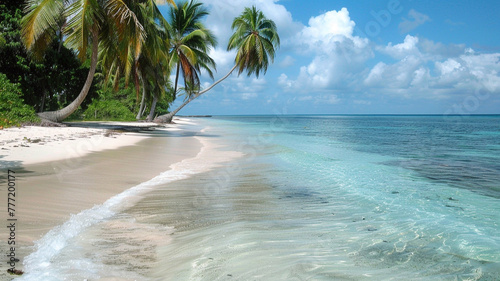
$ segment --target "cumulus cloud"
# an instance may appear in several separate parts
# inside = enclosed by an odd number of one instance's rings
[[[485,88],[492,92],[500,92],[500,54],[479,54],[468,48],[458,45],[451,45],[447,46],[427,40],[420,40],[416,37],[407,35],[403,42],[395,45],[391,43],[385,46],[377,47],[378,51],[390,55],[398,61],[392,63],[380,62],[371,68],[363,82],[365,86],[375,89],[383,94],[390,94],[408,98],[413,97],[422,98],[441,99],[468,93],[478,88]],[[461,46],[461,53],[457,54]],[[452,50],[446,54],[445,50]]]
[[[393,45],[390,42],[387,46],[376,48],[380,51],[395,58],[400,59],[404,58],[410,55],[419,55],[419,50],[417,45],[419,41],[420,40],[416,37],[409,35],[407,35],[404,40],[404,42],[399,44]]]
[[[263,76],[259,79],[233,75],[211,91],[217,98],[212,105],[228,106],[238,112],[241,101],[255,105],[260,101],[260,106],[271,102],[274,106],[278,102],[309,105],[313,108],[340,104],[358,107],[369,107],[377,103],[372,97],[387,96],[420,100],[427,99],[434,100],[438,99],[463,98],[480,87],[486,89],[495,95],[500,95],[500,53],[488,54],[474,51],[464,44],[445,44],[410,34],[394,42],[377,44],[362,36],[355,36],[356,23],[346,8],[326,12],[310,18],[306,25],[294,21],[292,16],[280,2],[273,0],[244,0],[238,1],[218,0],[206,0],[210,13],[206,21],[207,26],[215,33],[219,40],[219,47],[212,51],[211,55],[217,63],[216,79],[226,74],[234,63],[234,54],[225,50],[230,33],[232,20],[242,12],[242,7],[255,5],[277,23],[282,45],[275,63],[269,70],[266,81]],[[414,10],[410,10],[407,17],[398,25],[401,31],[408,32],[430,21],[429,17]],[[210,84],[205,81],[204,86]]]
[[[231,25],[234,18],[240,15],[243,11],[244,7],[250,7],[255,6],[265,14],[267,18],[272,19],[276,24],[281,38],[286,38],[297,32],[301,28],[301,24],[293,21],[291,13],[282,5],[279,4],[272,0],[240,0],[236,1],[232,0],[207,0],[202,2],[208,7],[210,14],[206,20],[207,27],[212,30],[219,40],[220,48],[225,49],[229,38],[232,33],[231,30]]]
[[[334,42],[341,42],[352,35],[355,22],[350,19],[348,9],[343,8],[339,11],[330,11],[316,17],[310,18],[308,26],[304,27],[300,34],[301,39],[303,43],[308,45],[311,48],[330,48],[329,43]]]
[[[347,8],[343,8],[338,11],[329,11],[316,17],[311,17],[307,25],[295,36],[296,51],[304,55],[314,55],[312,61],[307,65],[301,67],[297,79],[293,80],[281,76],[280,85],[284,86],[284,90],[290,90],[293,86],[296,90],[325,89],[334,87],[346,82],[352,75],[363,67],[363,63],[374,55],[369,46],[369,40],[365,38],[361,38],[353,35],[355,24],[351,19]]]
[[[429,21],[431,21],[430,17],[424,14],[420,13],[413,9],[411,9],[408,14],[408,18],[403,18],[403,21],[399,24],[399,28],[402,33],[406,33],[411,31],[415,29],[419,26]]]

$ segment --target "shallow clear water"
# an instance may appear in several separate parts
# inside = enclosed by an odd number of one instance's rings
[[[113,278],[120,280],[446,280],[500,280],[500,116],[486,116],[447,118],[436,116],[263,116],[257,117],[221,117],[199,120],[200,124],[207,127],[203,135],[223,145],[219,151],[243,151],[246,155],[206,171],[146,185],[149,189],[134,206],[122,208],[81,229],[69,239],[52,262],[58,275],[49,280]]]

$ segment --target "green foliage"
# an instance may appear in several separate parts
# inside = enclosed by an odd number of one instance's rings
[[[126,87],[124,80],[122,78],[118,92],[110,88],[105,88],[98,91],[100,97],[92,99],[92,102],[84,112],[84,120],[102,120],[125,121],[135,121],[135,116],[134,112],[139,109],[136,103],[136,95],[134,87]]]
[[[155,114],[157,115],[161,115],[169,113],[169,109],[171,104],[173,101],[173,95],[169,94],[166,94],[160,98],[157,103],[156,106]],[[168,91],[165,93],[172,93],[172,91]],[[170,89],[172,88],[170,87],[169,87]]]
[[[87,109],[84,113],[85,117],[85,120],[101,120],[124,121],[134,121],[135,117],[133,113],[123,104],[116,100],[100,100],[94,99]]]
[[[235,61],[238,66],[238,70],[239,74],[246,70],[248,76],[254,74],[258,77],[261,72],[266,73],[270,61],[274,62],[275,53],[280,44],[280,41],[276,25],[272,20],[266,18],[264,14],[254,6],[251,8],[245,8],[244,12],[238,17],[234,19],[232,26],[234,33],[229,40],[227,51],[236,49],[237,53]]]
[[[2,128],[20,125],[24,123],[35,123],[40,121],[36,115],[32,107],[26,105],[21,97],[21,92],[19,84],[15,84],[11,83],[5,75],[0,73],[0,128]]]
[[[56,37],[45,53],[42,61],[35,61],[27,52],[21,41],[21,29],[20,25],[24,1],[8,1],[4,4],[0,4],[0,58],[0,73],[4,73],[11,82],[20,84],[23,99],[25,103],[32,106],[37,111],[49,111],[56,110],[65,106],[75,99],[85,82],[89,67],[78,60],[73,52],[61,44],[60,32]],[[89,90],[89,98],[96,97],[95,87]],[[90,98],[82,106],[86,108]]]
[[[202,3],[198,3],[192,0],[184,3],[179,3],[177,8],[170,8],[170,18],[171,24],[170,33],[172,37],[171,41],[170,66],[172,69],[176,66],[176,79],[174,85],[174,91],[177,91],[177,85],[180,73],[182,75],[186,88],[188,83],[195,85],[200,85],[199,75],[203,69],[213,80],[213,74],[212,70],[216,70],[216,63],[209,55],[210,49],[218,44],[215,36],[210,30],[206,28],[202,22],[203,18],[208,15],[208,11],[204,8]]]

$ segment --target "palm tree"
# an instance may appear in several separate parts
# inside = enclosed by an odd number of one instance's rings
[[[136,118],[140,119],[146,106],[146,97],[149,96],[151,90],[153,90],[153,99],[152,114],[154,114],[154,110],[158,97],[164,94],[170,73],[170,69],[168,64],[170,41],[168,35],[169,25],[155,4],[153,0],[147,0],[135,6],[134,11],[139,21],[145,30],[146,36],[141,52],[138,56],[129,48],[134,44],[121,44],[122,39],[117,36],[114,40],[107,40],[106,46],[103,43],[101,61],[105,74],[105,83],[107,86],[110,77],[115,77],[114,85],[116,90],[121,73],[126,77],[126,86],[132,77],[136,88],[137,98],[139,100],[139,92],[142,85],[142,96],[139,111]],[[126,49],[121,51],[120,46]]]
[[[29,0],[27,4],[26,13],[22,21],[22,35],[24,43],[28,50],[40,58],[46,48],[54,38],[57,25],[63,14],[67,23],[63,31],[66,44],[77,50],[80,59],[84,60],[87,55],[87,47],[91,45],[90,58],[90,69],[84,85],[80,93],[74,101],[62,109],[55,111],[38,113],[41,118],[53,122],[60,122],[76,111],[85,98],[91,86],[98,62],[98,54],[100,42],[105,42],[116,38],[120,39],[120,50],[134,53],[136,58],[140,55],[146,34],[136,15],[131,7],[145,1],[123,0],[78,0],[74,1],[62,0]],[[173,5],[172,0],[167,1]],[[128,53],[121,56],[127,57]]]
[[[145,47],[136,65],[137,67],[135,73],[140,73],[142,80],[143,90],[140,107],[136,119],[140,119],[146,106],[145,103],[148,91],[153,90],[153,100],[148,120],[152,119],[154,114],[156,105],[158,98],[166,92],[165,89],[169,82],[170,68],[168,64],[170,40],[169,35],[169,25],[155,5],[149,5],[150,8],[144,9],[142,14],[147,16],[145,16],[144,26],[149,36],[146,39]]]
[[[258,77],[261,72],[266,73],[270,61],[274,62],[275,50],[279,48],[280,42],[276,25],[272,20],[266,18],[263,13],[254,6],[251,8],[245,8],[244,12],[238,17],[234,19],[232,26],[234,33],[230,38],[227,49],[228,51],[236,49],[237,53],[235,59],[235,64],[228,74],[227,74],[207,88],[195,94],[190,95],[181,106],[168,114],[160,116],[154,120],[157,122],[170,122],[175,114],[190,102],[208,91],[231,75],[234,70],[238,68],[238,76],[245,70],[248,76],[254,74]]]
[[[198,3],[191,1],[178,6],[180,8],[171,8],[170,12],[171,28],[171,41],[170,64],[172,69],[176,66],[176,73],[174,85],[174,98],[177,93],[178,86],[178,82],[181,72],[183,77],[185,86],[189,84],[195,85],[199,85],[199,74],[202,69],[206,71],[212,79],[213,75],[212,69],[215,69],[215,62],[208,54],[211,48],[216,46],[217,43],[214,35],[200,21],[208,14],[207,10],[202,7],[202,3]]]

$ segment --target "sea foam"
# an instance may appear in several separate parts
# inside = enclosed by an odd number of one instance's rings
[[[223,162],[229,161],[234,158],[242,156],[242,154],[234,151],[216,151],[218,146],[201,137],[194,137],[201,142],[203,146],[200,151],[196,156],[171,165],[170,169],[151,179],[112,197],[100,205],[96,205],[92,208],[71,216],[70,219],[63,224],[52,229],[39,240],[35,242],[35,251],[25,258],[24,263],[25,274],[16,280],[37,281],[47,281],[68,280],[64,273],[65,269],[58,266],[54,261],[64,248],[69,246],[70,240],[76,237],[90,227],[105,220],[110,218],[132,206],[140,199],[140,195],[144,194],[158,186],[185,179],[194,174],[205,172],[215,167]],[[92,274],[90,264],[82,257],[81,261],[87,265],[90,274]]]

